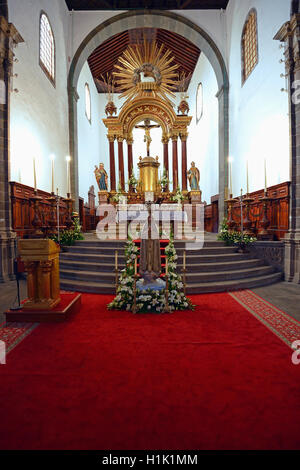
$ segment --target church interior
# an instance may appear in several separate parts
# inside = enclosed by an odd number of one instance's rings
[[[300,131],[300,0],[181,0],[164,2],[127,0],[2,0],[0,4],[0,384],[0,451],[31,450],[166,450],[215,451],[300,450]]]

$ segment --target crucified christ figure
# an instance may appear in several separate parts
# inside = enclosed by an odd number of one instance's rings
[[[145,119],[144,121],[144,125],[139,125],[134,127],[138,129],[142,129],[145,131],[144,142],[146,143],[147,149],[147,156],[150,156],[150,145],[152,141],[152,139],[150,135],[150,130],[153,128],[158,128],[161,126],[159,125],[150,125],[150,119]]]

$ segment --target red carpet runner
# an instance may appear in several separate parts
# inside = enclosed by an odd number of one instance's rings
[[[105,306],[112,298],[107,296],[83,295],[81,312],[64,324],[41,324],[7,356],[7,365],[0,365],[0,395],[1,407],[0,430],[0,449],[9,449],[234,449],[300,449],[300,366],[292,365],[292,349],[260,322],[229,294],[193,296],[193,301],[199,305],[195,312],[183,312],[161,315],[134,315],[122,312],[107,312]],[[294,323],[294,335],[300,334],[299,323]]]

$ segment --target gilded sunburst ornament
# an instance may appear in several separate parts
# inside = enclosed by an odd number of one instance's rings
[[[139,96],[148,96],[157,97],[162,99],[173,105],[169,97],[174,98],[175,96],[173,92],[178,84],[178,73],[175,71],[180,67],[174,61],[174,57],[171,50],[167,49],[162,43],[160,47],[156,42],[149,42],[144,38],[143,43],[134,46],[130,45],[125,51],[119,59],[119,63],[115,67],[114,76],[116,80],[118,88],[121,92],[120,98],[126,97],[123,106],[131,100]]]

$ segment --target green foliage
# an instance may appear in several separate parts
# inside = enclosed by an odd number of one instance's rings
[[[74,217],[73,220],[73,225],[72,229],[68,230],[64,230],[60,232],[60,237],[58,241],[58,236],[57,234],[53,234],[49,235],[49,238],[54,241],[61,246],[71,246],[75,244],[75,241],[84,239],[84,237],[81,230],[80,222],[78,217]]]
[[[228,224],[227,219],[224,219],[222,224],[221,225],[221,229],[219,234],[218,235],[218,240],[224,241],[227,245],[237,245],[241,247],[244,247],[256,241],[257,239],[246,234],[238,231],[230,231],[228,227]]]
[[[170,198],[172,202],[173,201],[178,203],[182,203],[183,202],[185,198],[181,191],[179,187],[177,187],[175,194]]]
[[[119,181],[117,190],[116,194],[110,199],[114,202],[119,203],[122,197],[123,198],[124,196],[124,192],[123,194],[122,188],[120,183]]]
[[[221,241],[224,241],[226,245],[234,245],[235,243],[235,232],[229,231],[227,219],[225,217],[222,223],[220,231],[217,238]]]
[[[135,178],[134,171],[132,171],[132,173],[128,182],[128,186],[133,188],[134,189],[135,189],[138,183],[137,179]]]
[[[108,309],[113,310],[123,310],[132,311],[134,299],[134,270],[135,260],[138,254],[138,249],[130,239],[125,246],[126,267],[121,273],[119,280],[119,285],[117,290],[117,294],[113,301],[108,305]],[[170,310],[180,310],[193,309],[194,307],[189,299],[182,293],[183,285],[180,275],[177,274],[177,256],[173,241],[170,242],[165,251],[168,259],[169,271],[169,295],[168,299]],[[136,305],[138,313],[154,312],[159,313],[165,310],[165,290],[158,291],[158,290],[145,289],[143,290],[137,290],[136,297]]]
[[[159,182],[161,186],[162,190],[165,190],[170,183],[170,181],[168,179],[167,172],[166,168],[164,168],[163,173],[163,175],[160,181]]]

